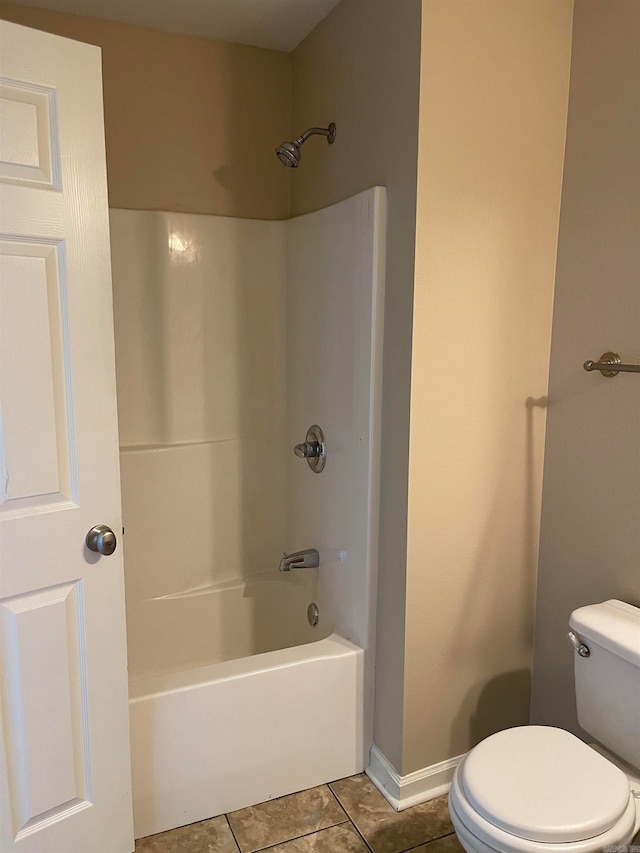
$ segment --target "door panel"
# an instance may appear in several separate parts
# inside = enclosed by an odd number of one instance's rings
[[[4,600],[0,607],[0,633],[4,655],[2,671],[2,691],[6,701],[7,717],[5,725],[10,771],[13,780],[13,833],[18,840],[26,832],[33,832],[39,823],[72,808],[85,807],[91,805],[91,772],[86,740],[89,734],[88,710],[84,700],[87,694],[86,656],[82,582],[78,581]],[[47,721],[43,726],[41,702],[44,695],[47,700]]]
[[[0,84],[0,177],[6,181],[14,180],[19,184],[60,189],[60,163],[57,145],[58,138],[56,125],[55,89],[49,89],[22,82],[5,79]]]
[[[35,512],[46,507],[76,498],[75,449],[68,438],[73,431],[73,411],[67,389],[68,370],[70,363],[69,347],[63,331],[67,315],[66,273],[61,248],[58,244],[21,243],[0,238],[0,385],[2,389],[3,457],[0,461],[1,514]]]
[[[0,21],[0,717],[0,850],[33,853],[127,853],[133,849],[130,781],[122,542],[111,556],[100,556],[84,547],[86,533],[96,524],[107,523],[121,540],[121,515],[100,55],[97,48]]]

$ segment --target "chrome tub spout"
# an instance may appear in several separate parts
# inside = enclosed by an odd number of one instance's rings
[[[299,568],[314,568],[319,566],[319,553],[316,549],[312,548],[294,552],[290,554],[285,552],[280,561],[279,570],[287,572]]]

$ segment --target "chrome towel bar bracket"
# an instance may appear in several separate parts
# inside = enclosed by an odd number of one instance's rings
[[[597,362],[589,360],[585,361],[583,366],[585,371],[600,371],[603,376],[610,378],[616,376],[619,372],[640,373],[640,365],[626,364],[622,363],[618,354],[613,352],[605,352]]]

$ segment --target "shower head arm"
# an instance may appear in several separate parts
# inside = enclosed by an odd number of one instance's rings
[[[311,135],[322,135],[327,137],[328,144],[332,144],[335,140],[336,130],[336,125],[332,122],[327,128],[312,127],[307,130],[298,137],[295,141],[297,145],[302,145]]]

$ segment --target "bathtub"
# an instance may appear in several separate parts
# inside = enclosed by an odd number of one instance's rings
[[[195,670],[203,666],[312,642],[332,634],[333,626],[323,607],[317,628],[310,627],[307,617],[307,606],[317,598],[317,570],[308,570],[283,573],[276,570],[230,581],[220,582],[161,596],[131,600],[127,614],[129,682],[182,670]]]
[[[134,819],[136,837],[147,836],[363,771],[368,759],[373,727],[373,656],[377,566],[382,314],[384,285],[385,191],[376,187],[326,209],[283,222],[143,211],[111,211],[111,222],[125,563]],[[318,477],[292,451],[312,423],[320,423],[327,437],[327,467]],[[281,553],[310,547],[320,551],[320,568],[280,573]],[[321,611],[317,628],[310,627],[306,610],[313,601]]]
[[[130,714],[135,838],[139,838],[363,771],[370,747],[364,734],[365,651],[334,633],[315,642],[176,672],[139,679],[130,683]]]

